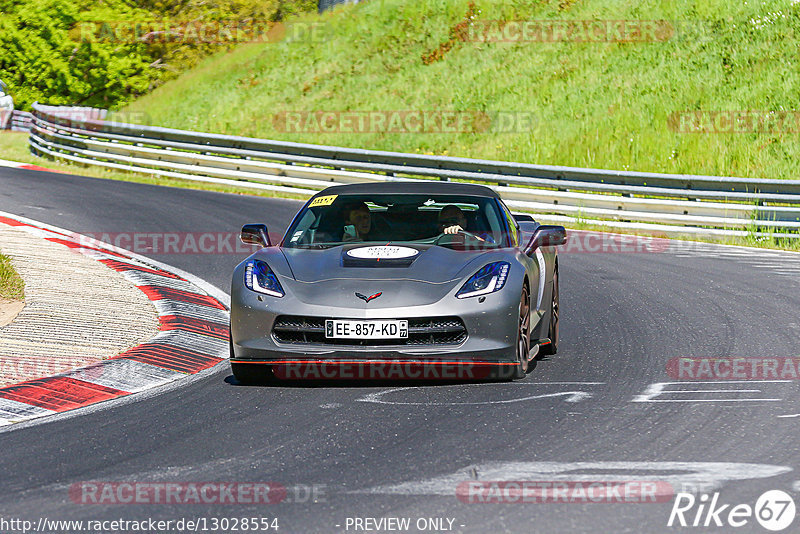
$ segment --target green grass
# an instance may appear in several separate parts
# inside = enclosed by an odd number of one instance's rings
[[[689,134],[671,130],[668,123],[672,113],[688,110],[727,110],[792,111],[800,100],[800,72],[796,67],[800,6],[789,1],[733,3],[726,0],[661,1],[597,0],[520,2],[477,0],[475,18],[485,20],[521,19],[526,20],[679,20],[681,31],[664,41],[645,43],[479,43],[455,41],[439,60],[426,65],[422,58],[448,41],[451,30],[468,12],[467,0],[374,0],[321,15],[310,15],[300,20],[323,23],[317,40],[242,45],[231,52],[218,54],[122,110],[146,116],[146,123],[176,128],[324,144],[548,164],[630,170],[772,178],[800,177],[800,133]],[[272,123],[276,112],[318,110],[439,110],[531,113],[534,123],[528,131],[513,133],[284,133]]]
[[[8,257],[0,254],[0,299],[16,301],[24,300],[24,282],[15,270]]]
[[[0,131],[0,159],[4,159],[12,161],[36,164],[42,165],[44,160],[37,158],[29,153],[28,148],[28,134],[24,132]]]

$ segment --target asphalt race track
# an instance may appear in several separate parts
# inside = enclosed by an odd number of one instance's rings
[[[701,493],[720,492],[719,503],[754,505],[760,494],[776,488],[800,497],[800,446],[797,441],[800,407],[798,381],[757,381],[675,382],[666,371],[669,359],[684,356],[716,358],[800,356],[800,259],[780,263],[751,253],[712,254],[697,252],[563,254],[560,258],[561,294],[561,342],[559,354],[541,362],[525,380],[516,383],[456,384],[408,388],[403,383],[248,387],[236,385],[226,364],[205,378],[149,398],[0,433],[0,507],[4,518],[46,519],[154,519],[258,517],[278,518],[281,533],[355,531],[353,518],[408,517],[415,533],[418,518],[441,518],[457,532],[609,532],[730,531],[730,527],[667,528],[674,498],[661,503],[469,503],[455,497],[457,484],[473,480],[593,480],[668,481],[676,491],[694,486]],[[211,193],[24,170],[0,169],[0,209],[82,233],[121,232],[237,232],[244,222],[265,222],[273,232],[283,232],[299,202]],[[70,499],[69,488],[86,481],[141,482],[275,482],[289,488],[284,502],[265,505],[79,504]],[[171,254],[152,257],[190,272],[227,291],[231,269],[247,254]],[[736,532],[767,532],[753,518]],[[313,488],[317,503],[305,497]]]

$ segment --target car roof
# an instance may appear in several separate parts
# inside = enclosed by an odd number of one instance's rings
[[[499,198],[498,194],[490,188],[483,185],[442,181],[420,181],[398,181],[371,183],[362,183],[332,186],[325,189],[314,196],[332,195],[359,194],[445,194],[478,196]]]

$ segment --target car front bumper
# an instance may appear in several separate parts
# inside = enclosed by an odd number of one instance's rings
[[[344,306],[319,305],[302,301],[294,296],[289,286],[285,297],[277,298],[258,294],[235,282],[232,286],[231,309],[232,363],[284,364],[302,362],[332,362],[350,363],[413,362],[420,365],[443,365],[451,362],[500,365],[515,363],[519,306],[519,293],[514,290],[516,280],[510,280],[504,289],[480,298],[456,299],[455,294],[459,286],[443,290],[441,298],[427,304],[411,306],[389,306],[379,307],[375,301],[368,304],[353,298]],[[277,318],[283,316],[302,317],[324,322],[325,319],[442,319],[458,317],[466,330],[466,336],[457,343],[437,343],[393,344],[384,342],[375,344],[345,344],[316,338],[316,342],[281,342],[272,330]],[[409,291],[411,282],[405,281],[393,288],[383,282],[383,290]],[[234,274],[234,282],[239,274],[238,269]]]

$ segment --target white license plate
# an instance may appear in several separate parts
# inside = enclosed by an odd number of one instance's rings
[[[404,339],[408,338],[408,320],[326,320],[326,329],[325,327],[326,338],[341,339]]]

